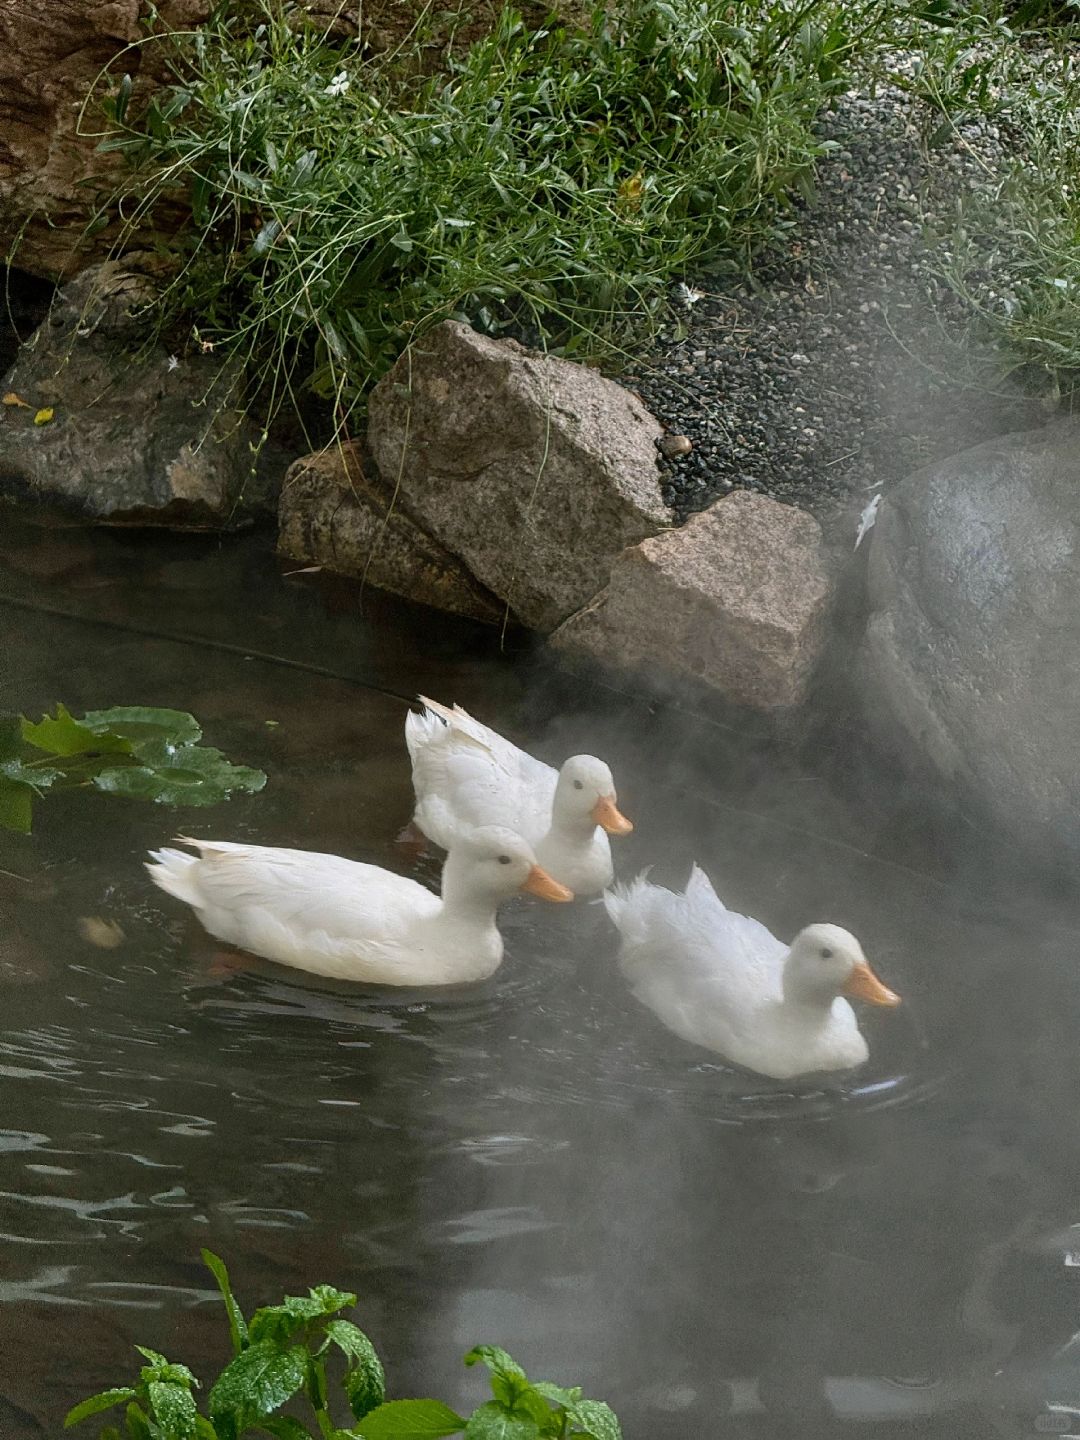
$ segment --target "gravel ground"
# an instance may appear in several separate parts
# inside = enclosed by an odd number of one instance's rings
[[[923,264],[925,228],[948,215],[964,188],[980,186],[1001,154],[1001,137],[988,122],[966,125],[929,150],[912,100],[895,88],[872,97],[849,92],[821,120],[820,133],[840,147],[821,162],[816,199],[802,208],[784,254],[768,264],[751,287],[699,276],[681,302],[683,334],[661,333],[649,357],[619,379],[636,390],[669,430],[693,440],[691,453],[666,462],[665,498],[680,520],[735,488],[748,488],[813,511],[833,540],[853,539],[859,513],[877,490],[921,465],[1005,430],[1039,423],[1038,403],[963,387],[942,336],[940,309],[953,303],[947,296],[931,302],[933,287]]]

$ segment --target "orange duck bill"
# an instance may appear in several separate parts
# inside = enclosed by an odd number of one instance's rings
[[[845,996],[881,1006],[893,1007],[901,1003],[901,998],[882,983],[866,963],[860,963],[854,967],[843,989]]]
[[[592,820],[609,834],[616,835],[625,835],[630,833],[634,827],[632,822],[620,813],[612,796],[604,796],[597,800],[590,814]]]
[[[534,865],[521,888],[523,891],[552,902],[569,902],[575,898],[572,891],[558,882],[538,865]]]

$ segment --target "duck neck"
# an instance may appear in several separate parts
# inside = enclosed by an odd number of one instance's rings
[[[790,966],[786,966],[782,978],[782,993],[785,1007],[793,1012],[797,1011],[808,1021],[815,1021],[822,1024],[829,1018],[836,995],[833,991],[808,984],[804,976],[793,974]]]
[[[462,868],[457,865],[452,857],[448,857],[443,872],[441,887],[442,907],[440,917],[484,929],[494,927],[497,905],[497,900],[490,894],[477,889]]]
[[[545,848],[551,846],[561,849],[584,850],[591,844],[598,828],[595,822],[588,816],[576,816],[560,815],[557,811],[553,811],[550,827],[540,843]]]

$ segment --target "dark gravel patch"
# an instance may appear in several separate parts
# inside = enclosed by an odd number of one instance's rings
[[[928,147],[914,102],[897,89],[871,97],[849,92],[821,119],[821,134],[839,147],[821,162],[816,198],[796,210],[791,237],[749,284],[700,275],[672,297],[681,322],[661,333],[646,359],[618,378],[637,391],[669,430],[693,440],[691,453],[664,461],[666,500],[680,520],[736,488],[747,488],[814,511],[832,537],[853,539],[859,512],[876,491],[921,465],[1004,431],[1035,424],[1045,417],[1032,399],[975,389],[958,378],[955,350],[945,338],[943,323],[954,300],[936,290],[925,264],[927,230],[947,219],[963,189],[983,184],[1004,143],[995,127],[983,121],[963,126]]]

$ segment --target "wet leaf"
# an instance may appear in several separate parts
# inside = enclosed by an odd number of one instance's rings
[[[357,1434],[365,1440],[437,1440],[441,1437],[458,1434],[467,1422],[440,1401],[423,1399],[391,1401],[378,1407],[367,1415],[355,1428]]]
[[[37,426],[42,426],[54,421],[55,412],[53,407],[44,407],[37,410],[35,414],[33,423]]]
[[[232,765],[220,751],[211,747],[175,746],[161,740],[148,740],[134,744],[141,764],[106,769],[94,777],[94,786],[109,793],[166,804],[202,806],[217,804],[238,790],[254,793],[262,789],[266,782],[265,773],[252,768]]]
[[[307,1350],[302,1346],[284,1348],[273,1340],[264,1340],[252,1344],[232,1361],[221,1374],[210,1392],[209,1405],[212,1421],[222,1440],[233,1440],[247,1428],[280,1407],[303,1387],[307,1372]]]
[[[343,1382],[353,1415],[358,1421],[384,1402],[385,1396],[385,1376],[382,1364],[370,1339],[357,1326],[346,1320],[333,1320],[326,1327],[326,1336],[347,1356],[348,1368]]]
[[[583,1399],[565,1407],[571,1424],[571,1433],[586,1435],[595,1440],[622,1440],[622,1433],[617,1417],[610,1407],[601,1401]]]
[[[134,1389],[129,1387],[121,1387],[101,1392],[83,1401],[70,1410],[64,1420],[64,1427],[67,1428],[123,1402],[133,1399],[136,1393]]]
[[[32,819],[33,790],[28,786],[16,781],[10,780],[5,776],[0,776],[0,827],[24,834],[30,834]]]
[[[220,1291],[226,1308],[234,1354],[239,1354],[248,1341],[247,1325],[240,1307],[233,1294],[226,1265],[218,1256],[204,1247],[201,1251],[202,1259],[213,1275]]]
[[[195,1401],[189,1390],[182,1385],[158,1382],[151,1382],[148,1388],[148,1396],[154,1418],[161,1430],[162,1440],[196,1440],[196,1419],[197,1415]]]
[[[328,1286],[314,1287],[307,1297],[286,1296],[281,1304],[259,1308],[252,1317],[250,1324],[250,1335],[253,1341],[269,1338],[284,1339],[301,1324],[330,1315],[356,1304],[356,1296],[348,1292],[342,1292]]]
[[[480,1362],[484,1364],[494,1373],[527,1379],[526,1372],[505,1349],[492,1345],[479,1345],[472,1348],[464,1357],[464,1362],[468,1367]]]
[[[144,739],[163,738],[177,744],[189,744],[199,741],[203,732],[193,716],[186,712],[162,708],[131,706],[120,706],[85,713],[82,723],[97,733],[109,732],[137,742]]]
[[[540,1396],[554,1404],[565,1407],[575,1403],[581,1399],[582,1392],[580,1387],[565,1388],[546,1381],[539,1381],[533,1383],[533,1388]]]
[[[57,780],[65,778],[65,771],[54,767],[28,763],[18,759],[0,761],[0,774],[11,780],[28,785],[38,789],[46,789]]]
[[[99,733],[75,720],[63,704],[57,704],[55,716],[45,715],[40,722],[33,723],[23,717],[21,721],[21,734],[23,739],[36,748],[64,757],[98,751],[105,753],[131,753],[131,743],[123,737]]]
[[[7,392],[3,397],[2,403],[7,407],[33,408],[30,405],[14,392]]]
[[[536,1421],[529,1417],[518,1417],[510,1415],[497,1401],[491,1401],[477,1408],[469,1418],[464,1431],[465,1440],[539,1440],[540,1428]]]

